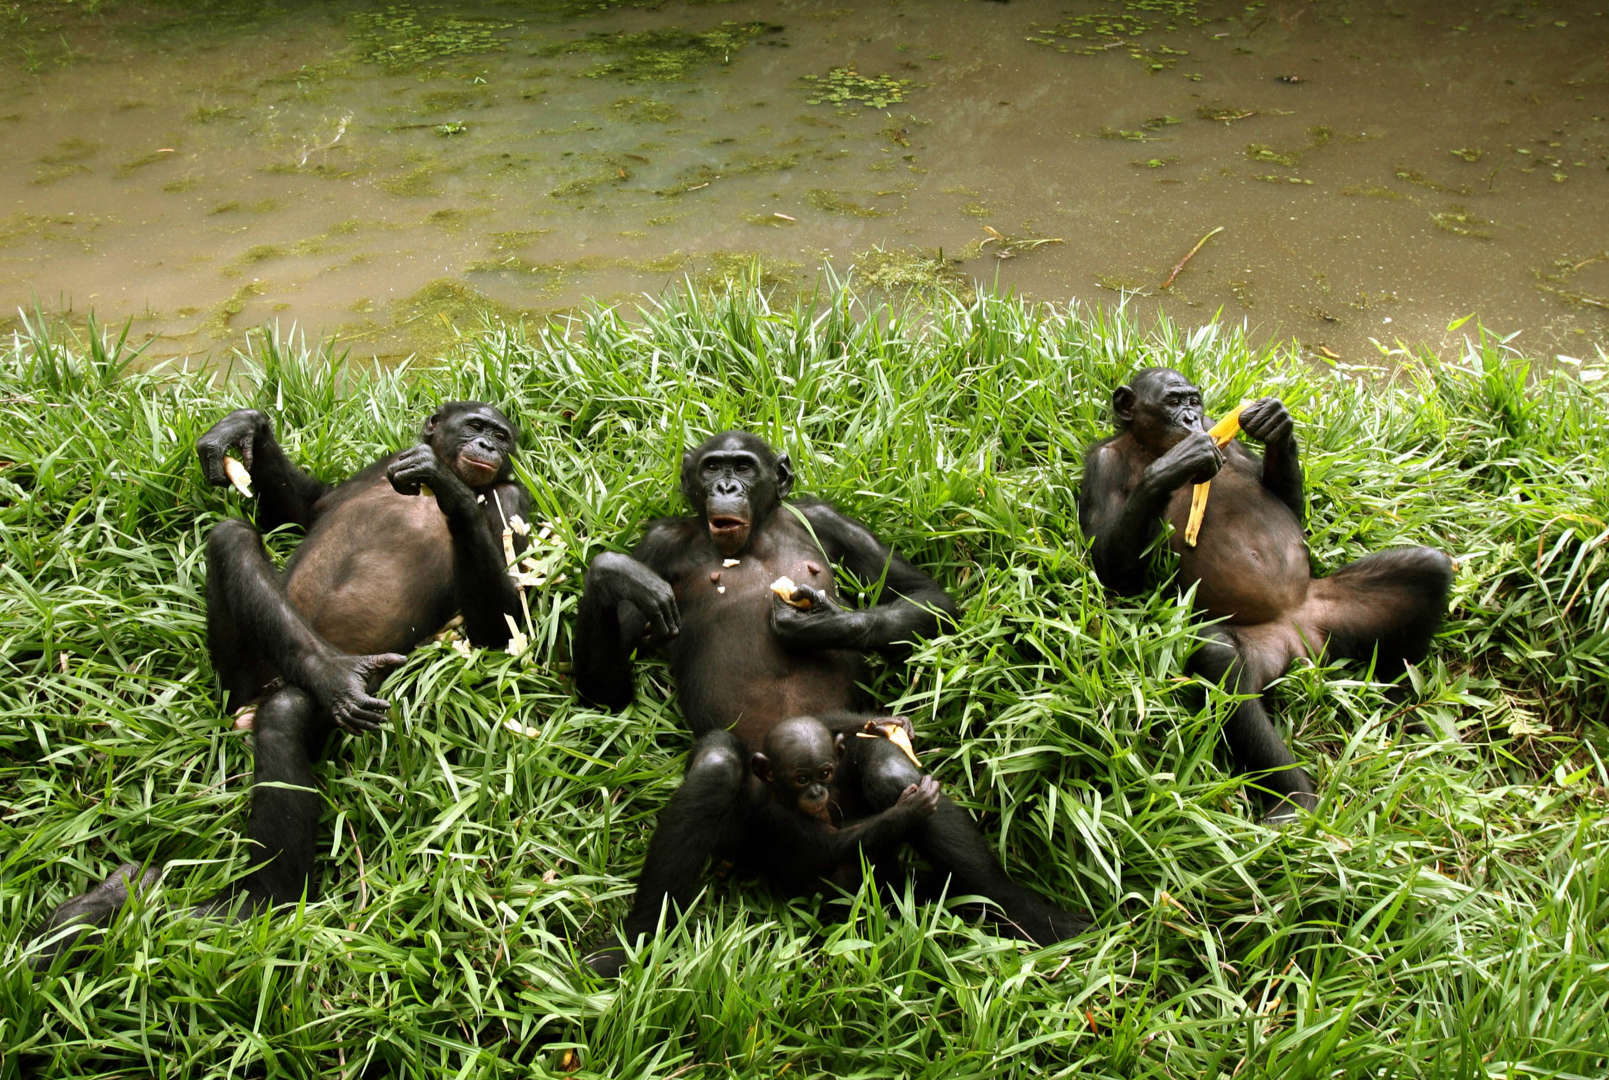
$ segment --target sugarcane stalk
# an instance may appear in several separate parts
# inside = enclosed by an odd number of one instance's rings
[[[1190,509],[1185,530],[1185,543],[1191,547],[1196,546],[1208,499],[1211,480],[1194,485]],[[1207,432],[1221,450],[1236,437],[1241,430],[1239,420],[1240,415],[1250,402],[1244,402],[1222,418]]]

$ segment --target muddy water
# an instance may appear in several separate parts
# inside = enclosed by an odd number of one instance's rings
[[[1,3],[0,307],[132,323],[156,355],[221,355],[267,321],[346,341],[357,356],[429,351],[488,312],[535,315],[753,272],[782,299],[813,287],[826,263],[870,289],[966,289],[974,279],[1036,299],[1157,307],[1189,325],[1220,311],[1262,340],[1297,340],[1310,355],[1369,363],[1398,341],[1439,348],[1471,331],[1447,326],[1470,314],[1537,354],[1591,358],[1609,343],[1609,6],[1604,0],[1466,5],[1434,3],[928,2],[530,3],[52,3]]]

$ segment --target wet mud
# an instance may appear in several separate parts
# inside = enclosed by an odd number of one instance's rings
[[[1388,364],[1392,347],[1449,347],[1481,323],[1535,355],[1591,358],[1609,343],[1609,17],[1602,1],[1479,5],[1327,3],[763,2],[165,3],[101,1],[0,4],[0,129],[9,162],[0,179],[0,312],[132,324],[155,356],[224,354],[265,323],[343,342],[358,356],[430,352],[490,314],[540,316],[594,302],[632,304],[683,282],[758,281],[782,304],[817,287],[824,264],[874,295],[970,290],[974,281],[1047,303],[1126,304],[1144,317],[1157,308],[1189,326],[1221,313],[1262,341],[1289,341],[1322,363]]]

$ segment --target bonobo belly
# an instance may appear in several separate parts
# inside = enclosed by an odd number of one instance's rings
[[[384,479],[367,490],[343,501],[319,518],[292,560],[286,585],[290,601],[320,636],[341,651],[350,653],[405,652],[436,631],[454,614],[456,603],[453,581],[452,537],[433,497],[398,495]]]
[[[744,557],[736,567],[700,566],[675,583],[683,630],[669,648],[685,718],[694,731],[729,729],[751,750],[759,750],[766,734],[779,720],[852,707],[863,665],[858,652],[835,649],[786,649],[770,628],[772,597],[768,584],[781,574],[831,590],[831,569],[818,554],[815,560]]]
[[[1171,544],[1180,557],[1180,575],[1184,584],[1196,583],[1196,608],[1211,617],[1245,625],[1263,623],[1294,611],[1305,601],[1311,577],[1302,527],[1290,509],[1270,494],[1258,480],[1225,467],[1213,482],[1196,547],[1192,548],[1183,542],[1193,485],[1184,485],[1173,494],[1166,515],[1175,528]]]

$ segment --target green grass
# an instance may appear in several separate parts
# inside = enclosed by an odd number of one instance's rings
[[[550,1075],[568,1046],[597,1077],[1592,1077],[1609,1072],[1609,768],[1605,767],[1609,641],[1609,391],[1569,370],[1544,372],[1478,331],[1461,356],[1405,356],[1393,381],[1316,368],[1222,327],[1139,329],[1118,313],[1049,309],[996,298],[869,312],[841,289],[796,312],[745,292],[665,300],[633,320],[605,310],[566,324],[468,335],[445,361],[380,372],[295,341],[259,340],[229,371],[134,370],[128,345],[95,329],[69,342],[29,329],[0,356],[0,1077],[523,1077]],[[653,821],[677,782],[687,746],[663,666],[649,665],[635,704],[617,717],[578,705],[566,677],[572,610],[590,557],[632,543],[649,517],[680,511],[674,482],[681,448],[728,424],[752,428],[792,452],[802,490],[831,498],[934,574],[963,601],[962,625],[872,679],[874,698],[914,717],[926,762],[978,817],[1014,876],[1095,914],[1098,929],[1046,950],[998,939],[944,909],[854,895],[830,905],[782,902],[751,882],[716,883],[684,925],[654,941],[617,984],[578,971],[576,956],[622,917]],[[220,712],[203,646],[202,537],[239,499],[202,484],[192,442],[230,407],[266,408],[294,459],[335,477],[411,439],[430,403],[453,396],[501,403],[524,429],[521,473],[554,531],[566,580],[531,596],[536,633],[526,656],[423,647],[388,681],[392,726],[369,738],[341,739],[325,771],[324,896],[294,911],[227,926],[184,913],[240,871],[251,749]],[[1202,381],[1213,413],[1256,393],[1281,395],[1297,420],[1307,470],[1313,558],[1324,570],[1392,543],[1434,543],[1459,560],[1449,622],[1403,703],[1354,666],[1294,669],[1278,686],[1278,714],[1323,792],[1318,816],[1286,831],[1266,831],[1217,748],[1225,704],[1184,677],[1192,618],[1172,591],[1125,601],[1097,586],[1075,518],[1082,449],[1106,430],[1109,392],[1134,366],[1162,361]],[[159,900],[126,909],[90,960],[74,971],[35,976],[18,944],[39,918],[126,859],[169,862]]]

